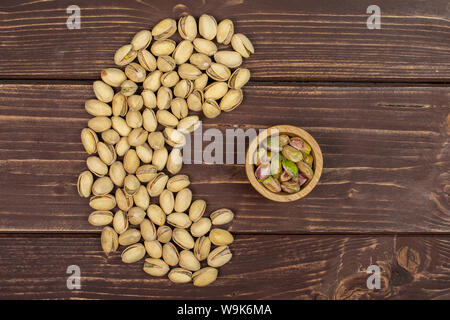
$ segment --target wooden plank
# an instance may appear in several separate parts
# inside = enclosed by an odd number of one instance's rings
[[[194,198],[204,198],[208,203],[208,212],[221,207],[231,207],[237,214],[231,229],[236,232],[274,232],[278,233],[341,232],[361,233],[368,232],[450,232],[449,195],[449,87],[348,87],[253,85],[245,89],[245,102],[234,111],[204,122],[204,130],[215,127],[221,131],[232,128],[261,128],[277,124],[291,124],[305,128],[317,139],[324,155],[324,172],[319,184],[307,198],[293,203],[281,204],[264,199],[248,183],[243,165],[186,165],[181,172],[190,175]],[[94,228],[86,222],[90,210],[85,199],[79,198],[75,186],[78,174],[85,169],[85,154],[79,140],[80,131],[86,124],[88,117],[84,110],[84,100],[92,97],[91,86],[80,84],[64,84],[6,83],[0,85],[0,173],[2,177],[0,207],[0,231],[13,232],[25,231],[30,232],[98,232],[98,228]]]
[[[450,299],[450,270],[449,266],[450,240],[448,236],[433,237],[361,236],[238,236],[231,248],[234,256],[230,262],[221,268],[218,280],[209,287],[195,288],[191,284],[175,285],[166,278],[154,278],[142,272],[142,262],[129,265],[122,264],[119,253],[106,257],[99,247],[99,239],[55,237],[47,238],[11,237],[3,236],[0,240],[2,249],[0,253],[0,298],[5,299],[73,299],[88,298],[115,299],[119,298],[166,299],[368,299]],[[66,283],[68,275],[66,271],[69,265],[78,265],[81,271],[81,290],[67,290]],[[381,289],[368,289],[366,283],[368,276],[365,269],[374,264],[381,268]]]
[[[149,28],[165,17],[178,18],[184,11],[198,16],[206,12],[214,15],[219,20],[230,17],[235,23],[237,31],[247,34],[255,45],[256,52],[245,64],[251,69],[253,80],[297,80],[314,81],[347,80],[416,81],[450,81],[450,31],[448,0],[434,0],[430,6],[419,0],[392,1],[380,0],[376,3],[381,9],[381,30],[368,30],[366,23],[369,16],[366,11],[373,1],[317,1],[313,0],[297,1],[283,0],[275,1],[261,0],[253,1],[217,0],[211,1],[191,0],[182,2],[162,0],[153,1],[96,1],[80,0],[76,3],[81,9],[81,29],[69,30],[66,25],[68,15],[65,10],[71,3],[60,1],[20,1],[4,0],[0,5],[0,41],[2,49],[2,58],[0,62],[0,77],[4,79],[10,78],[73,79],[96,79],[103,68],[112,66],[112,56],[117,48],[129,42],[134,33],[143,28]]]

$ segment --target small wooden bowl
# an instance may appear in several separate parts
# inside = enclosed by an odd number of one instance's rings
[[[323,167],[323,158],[321,150],[317,142],[309,133],[302,129],[291,125],[280,125],[268,128],[262,132],[251,142],[246,154],[246,173],[251,184],[259,193],[268,199],[280,202],[288,202],[300,199],[306,196],[318,183],[322,173]],[[311,147],[311,154],[314,160],[313,165],[314,174],[312,179],[302,186],[299,192],[291,194],[284,192],[274,193],[265,188],[255,177],[255,166],[253,163],[253,157],[258,145],[268,137],[276,133],[280,134],[286,134],[292,137],[296,136],[305,140]]]

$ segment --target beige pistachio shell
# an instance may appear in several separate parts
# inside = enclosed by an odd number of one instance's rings
[[[188,16],[181,17],[178,22],[178,31],[181,37],[186,40],[192,41],[196,38],[197,34],[197,23],[195,18],[191,15],[186,15]]]
[[[234,33],[234,26],[233,22],[229,19],[224,19],[218,24],[217,29],[217,34],[216,39],[218,43],[228,45],[231,41],[231,39]]]
[[[247,58],[252,54],[254,53],[254,49],[253,45],[249,39],[243,34],[242,33],[238,33],[233,35],[231,42],[233,49],[244,57]]]
[[[155,70],[156,68],[156,59],[149,51],[144,49],[144,50],[139,50],[137,56],[139,64],[146,70],[151,72]]]
[[[128,44],[121,47],[115,52],[114,59],[114,63],[119,66],[124,66],[130,63],[136,58],[137,54],[136,50],[134,50],[132,44]]]
[[[148,30],[141,30],[135,34],[132,40],[131,39],[131,44],[134,50],[137,51],[144,49],[148,47],[152,39],[152,35],[150,31]]]
[[[212,40],[216,37],[217,33],[217,24],[216,20],[213,16],[206,14],[202,14],[199,19],[199,27],[198,25],[200,35],[204,38],[208,40]]]
[[[166,39],[173,35],[177,30],[177,25],[176,21],[170,18],[167,18],[160,21],[153,27],[152,31],[152,35],[156,41],[157,40]]]

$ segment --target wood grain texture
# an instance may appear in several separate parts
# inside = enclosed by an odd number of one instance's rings
[[[369,15],[365,12],[372,1],[322,1],[310,0],[298,1],[284,0],[272,1],[264,0],[248,1],[240,0],[214,1],[194,0],[182,1],[154,0],[132,1],[107,0],[95,1],[81,0],[76,3],[81,9],[81,29],[69,30],[66,25],[67,17],[66,8],[73,3],[69,1],[51,1],[3,0],[0,5],[0,38],[2,58],[0,62],[0,77],[4,79],[10,78],[73,79],[96,79],[104,67],[112,66],[112,55],[118,47],[129,42],[135,32],[143,28],[149,28],[164,17],[177,18],[185,12],[198,16],[206,12],[212,14],[219,20],[230,17],[235,23],[237,31],[247,34],[254,43],[256,52],[245,64],[252,70],[252,79],[256,80],[349,81],[371,80],[384,81],[450,81],[450,7],[447,0],[436,0],[429,2],[418,0],[393,1],[380,0],[376,3],[381,9],[381,30],[368,30],[366,22]]]
[[[341,233],[427,232],[446,233],[450,232],[449,189],[449,105],[450,87],[388,87],[382,86],[360,87],[251,85],[245,88],[244,103],[234,111],[204,122],[204,129],[215,128],[223,132],[227,129],[265,128],[277,124],[290,124],[304,128],[318,141],[324,156],[324,170],[320,183],[307,197],[294,203],[280,204],[265,199],[252,188],[246,177],[244,165],[186,165],[181,172],[190,175],[194,199],[203,198],[208,202],[207,212],[227,206],[236,211],[236,218],[230,230],[239,233]],[[90,86],[82,84],[4,83],[0,85],[0,173],[2,178],[0,208],[0,232],[99,232],[87,223],[87,217],[90,212],[86,199],[79,198],[75,186],[78,174],[85,169],[85,155],[79,138],[81,129],[86,125],[88,116],[84,110],[84,101],[94,96]]]
[[[195,288],[191,284],[175,285],[166,278],[153,278],[142,271],[142,262],[129,265],[122,263],[118,253],[107,258],[101,250],[98,238],[24,238],[18,237],[1,237],[0,268],[0,298],[5,299],[68,299],[92,298],[111,299],[262,299],[450,299],[450,237],[342,236],[238,236],[231,248],[233,255],[232,261],[221,268],[218,280],[209,287]],[[81,290],[67,290],[66,283],[68,275],[66,271],[69,265],[78,265],[81,270]],[[377,290],[367,290],[366,281],[369,276],[366,272],[367,266],[377,264],[381,270],[381,288]]]

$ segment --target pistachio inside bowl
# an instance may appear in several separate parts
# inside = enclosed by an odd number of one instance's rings
[[[323,167],[323,159],[321,150],[317,142],[309,133],[302,129],[294,126],[286,125],[279,125],[267,129],[263,131],[251,142],[246,155],[246,172],[249,180],[252,185],[260,194],[269,199],[274,201],[283,202],[295,201],[304,197],[316,186],[320,178]]]

